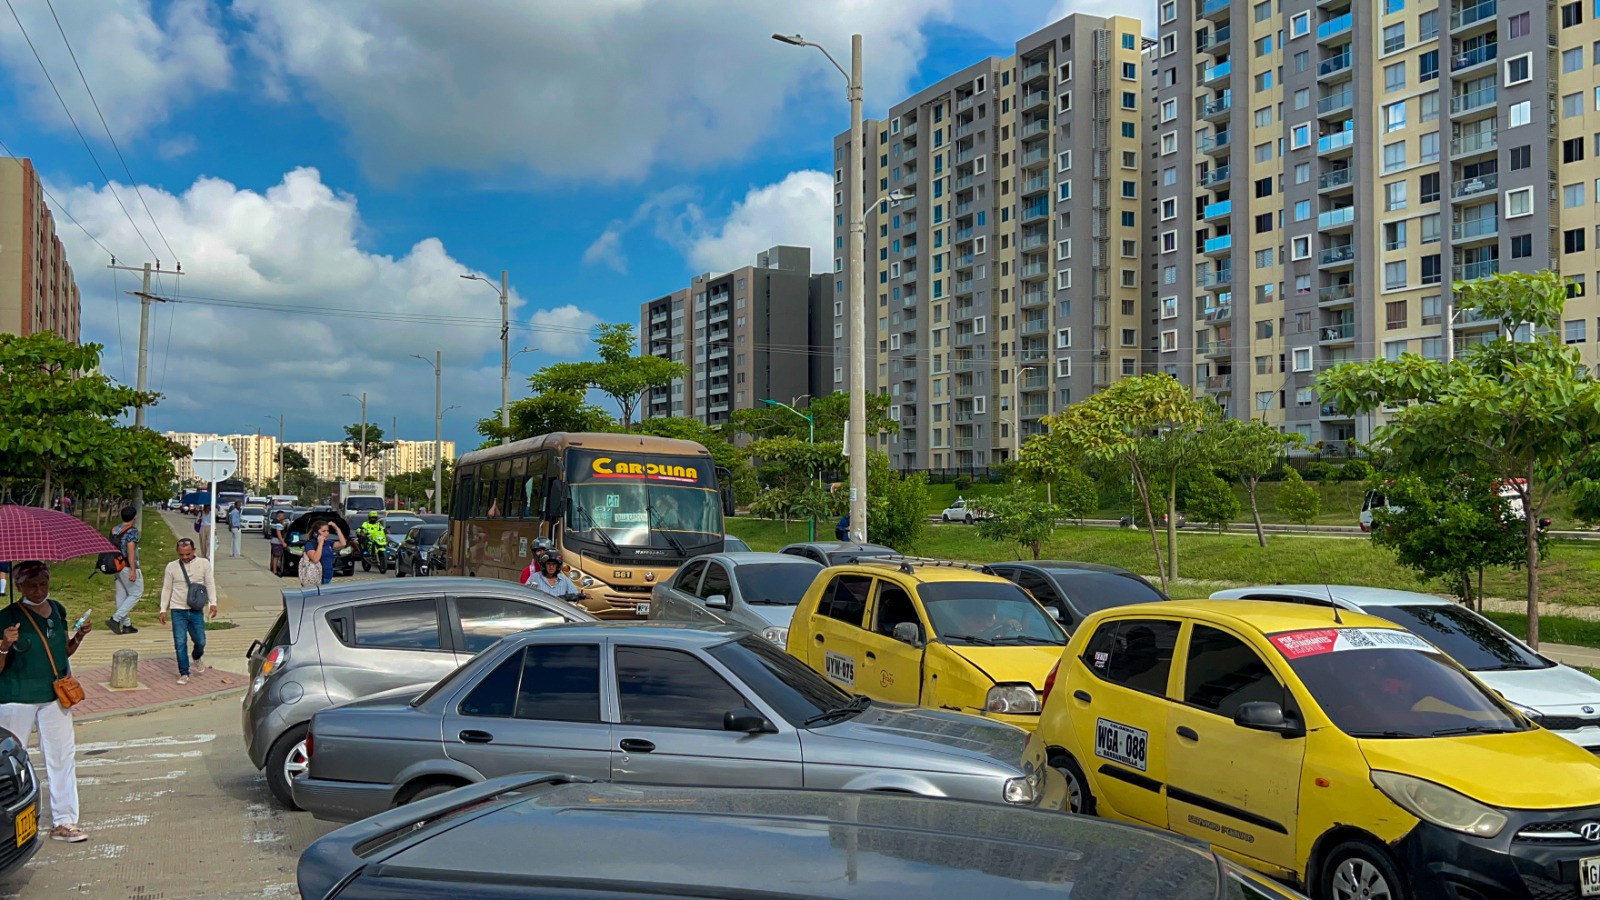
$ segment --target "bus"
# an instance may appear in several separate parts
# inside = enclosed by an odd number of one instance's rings
[[[590,599],[586,605],[603,618],[631,618],[647,614],[651,589],[689,558],[724,550],[724,516],[733,514],[732,480],[715,466],[707,449],[694,442],[642,435],[557,432],[465,454],[455,463],[446,566],[450,574],[518,581],[531,560],[531,545],[537,538],[549,538],[559,550],[565,568]]]

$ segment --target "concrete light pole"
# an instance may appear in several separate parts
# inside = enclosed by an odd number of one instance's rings
[[[510,426],[509,397],[510,361],[509,342],[509,309],[508,272],[502,269],[499,289],[501,316],[502,371],[501,382],[502,394],[501,421],[503,432],[501,443],[506,444],[510,442],[509,434]],[[493,287],[493,282],[474,274],[461,274],[461,279],[481,281]]]
[[[278,492],[281,496],[284,492],[284,468],[283,464],[284,448],[284,417],[281,413],[278,417],[267,415],[262,416],[272,421],[275,417],[279,424],[277,451],[278,485]]]
[[[360,438],[359,480],[366,480],[367,470],[367,456],[366,452],[367,440],[367,395],[364,391],[359,398],[352,394],[346,392],[343,396],[353,399],[358,399],[361,404],[362,412]]]
[[[436,378],[436,429],[434,453],[434,497],[436,504],[442,501],[442,351],[436,351],[435,359],[431,364],[421,355],[413,354],[414,357],[433,367]]]

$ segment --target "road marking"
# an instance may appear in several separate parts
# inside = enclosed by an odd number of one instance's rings
[[[159,775],[148,777],[120,779],[110,779],[91,776],[77,778],[79,786],[114,783],[119,785],[142,782],[179,780],[187,775],[187,770],[176,770]],[[40,770],[36,766],[36,771]]]
[[[132,739],[123,741],[95,742],[78,744],[76,748],[78,753],[102,753],[107,751],[141,747],[164,746],[210,743],[216,739],[216,734],[197,734],[185,737],[161,737]]]
[[[143,754],[127,757],[95,757],[77,761],[77,768],[81,769],[120,765],[125,764],[135,765],[147,761],[199,758],[204,754],[199,750],[191,750],[173,753],[161,753]]]

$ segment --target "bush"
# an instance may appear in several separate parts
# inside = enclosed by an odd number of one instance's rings
[[[1344,464],[1340,473],[1341,480],[1348,481],[1365,481],[1372,477],[1374,470],[1371,464],[1365,460],[1355,459]]]
[[[1308,481],[1322,481],[1333,480],[1339,476],[1340,467],[1327,462],[1315,461],[1307,464],[1304,469],[1303,480]]]
[[[973,481],[971,477],[964,475],[960,475],[955,480],[955,485],[958,491],[963,491],[970,490],[973,485]]]
[[[1081,521],[1099,510],[1099,489],[1094,480],[1080,469],[1075,466],[1062,472],[1054,483],[1054,491],[1055,503],[1061,515],[1067,518]]]
[[[1286,472],[1276,503],[1277,511],[1292,522],[1307,526],[1317,518],[1321,511],[1321,494],[1316,485],[1306,483],[1295,469],[1289,468]]]
[[[1216,525],[1219,531],[1225,530],[1228,523],[1238,516],[1241,510],[1241,504],[1231,485],[1209,470],[1202,470],[1191,476],[1186,484],[1188,494],[1184,510],[1191,519]]]

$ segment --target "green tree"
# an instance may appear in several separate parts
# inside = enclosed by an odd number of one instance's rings
[[[1053,533],[1057,519],[1063,517],[1060,508],[1042,501],[1037,488],[1020,481],[1013,481],[1007,493],[977,498],[971,505],[984,515],[974,521],[974,526],[980,538],[998,543],[1016,544],[1031,550],[1033,560],[1040,560],[1043,542]]]
[[[345,438],[342,442],[344,457],[349,461],[362,466],[370,475],[370,462],[379,458],[393,445],[384,440],[384,431],[377,424],[365,423],[365,435],[363,439],[363,426],[360,422],[345,426]]]
[[[480,419],[476,426],[477,431],[487,439],[486,444],[498,444],[502,439],[519,440],[556,432],[609,432],[618,430],[618,423],[612,415],[599,407],[588,403],[582,390],[551,390],[539,391],[511,402],[510,429],[502,426],[499,415]]]
[[[1055,505],[1062,517],[1076,520],[1081,526],[1084,519],[1096,512],[1100,506],[1099,488],[1095,481],[1079,467],[1072,466],[1060,471],[1052,483]]]
[[[1339,364],[1317,378],[1322,401],[1358,413],[1387,409],[1399,410],[1374,435],[1402,472],[1425,475],[1482,470],[1514,491],[1525,513],[1523,528],[1529,642],[1537,647],[1539,636],[1539,522],[1552,498],[1581,477],[1600,445],[1600,387],[1574,348],[1565,345],[1560,337],[1568,285],[1561,275],[1547,271],[1535,273],[1505,273],[1453,286],[1459,306],[1501,326],[1496,338],[1469,346],[1449,362],[1406,354],[1399,359]]]
[[[591,389],[600,391],[618,404],[623,432],[630,431],[634,413],[642,396],[649,390],[668,386],[672,380],[686,374],[687,368],[682,364],[665,358],[647,355],[634,355],[637,345],[632,324],[608,324],[599,326],[600,334],[594,339],[600,360],[555,363],[545,367],[529,379],[536,393],[551,391],[582,392]]]
[[[282,466],[286,471],[301,470],[306,470],[310,469],[310,463],[303,453],[296,449],[284,446],[281,451]]]
[[[451,461],[445,460],[441,469],[441,484],[444,496],[440,498],[429,499],[428,492],[434,488],[434,473],[431,467],[390,476],[387,480],[386,487],[396,498],[401,508],[416,509],[425,505],[431,511],[448,510],[453,476]]]
[[[1307,483],[1294,467],[1287,467],[1276,502],[1277,511],[1292,522],[1306,527],[1319,516],[1321,511],[1321,493],[1315,484]]]
[[[1525,561],[1521,524],[1493,478],[1477,473],[1460,473],[1441,481],[1426,480],[1416,475],[1402,475],[1385,486],[1388,507],[1373,510],[1372,542],[1395,553],[1398,562],[1427,579],[1441,580],[1467,606],[1481,610],[1483,573],[1486,568],[1500,566],[1520,567]],[[1544,535],[1541,531],[1541,557],[1545,550]]]
[[[755,440],[785,436],[808,440],[811,434],[811,425],[803,418],[783,408],[762,404],[754,408],[734,411],[731,415],[731,429],[734,434],[746,435]],[[849,394],[842,391],[809,399],[809,403],[798,408],[801,413],[811,416],[815,424],[815,439],[820,442],[842,442],[849,411]],[[873,436],[887,432],[897,426],[889,417],[890,397],[884,394],[869,394],[866,399],[868,436]],[[788,402],[789,398],[771,398]]]
[[[887,455],[869,449],[868,495],[872,500],[868,507],[868,535],[874,543],[890,546],[903,553],[912,553],[918,548],[925,530],[930,495],[925,474],[919,473],[903,476],[891,469]],[[847,492],[839,491],[835,500],[841,505],[847,505]]]
[[[1279,467],[1290,448],[1303,445],[1303,438],[1297,434],[1284,434],[1264,422],[1228,419],[1221,421],[1216,463],[1245,488],[1259,545],[1265,549],[1266,539],[1258,502],[1258,489],[1260,480]]]
[[[1226,531],[1228,524],[1241,513],[1242,506],[1231,485],[1209,468],[1200,468],[1191,473],[1183,483],[1184,492],[1182,507],[1190,519],[1215,525],[1219,532]]]

